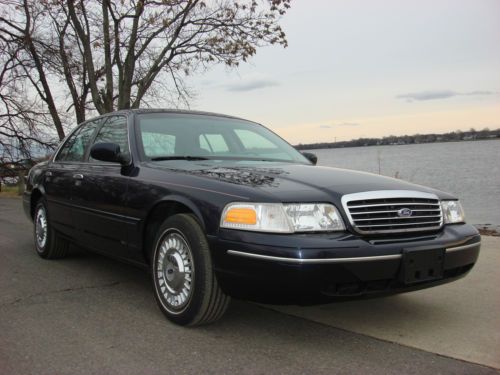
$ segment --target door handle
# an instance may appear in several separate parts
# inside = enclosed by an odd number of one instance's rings
[[[52,171],[47,171],[45,175],[47,176],[45,177],[49,177],[53,176],[53,175]]]
[[[74,174],[73,177],[74,179],[79,180],[83,180],[84,177],[83,174]]]

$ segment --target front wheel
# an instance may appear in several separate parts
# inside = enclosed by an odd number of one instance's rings
[[[160,308],[167,318],[177,324],[193,326],[211,323],[217,321],[226,311],[230,298],[223,293],[218,284],[213,270],[208,243],[202,229],[193,215],[189,214],[177,214],[164,221],[160,227],[155,240],[151,265],[151,271],[154,287],[155,297]]]

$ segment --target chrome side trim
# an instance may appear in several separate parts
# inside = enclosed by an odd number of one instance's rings
[[[476,247],[481,245],[481,241],[471,244],[460,246],[448,248],[446,248],[446,253],[458,251],[465,250]]]
[[[378,261],[398,259],[402,258],[402,254],[384,255],[379,256],[357,257],[335,258],[315,258],[311,259],[293,258],[281,257],[258,254],[232,250],[227,250],[227,254],[232,255],[245,257],[268,261],[272,261],[289,263],[300,264],[321,264],[344,263],[352,263],[361,262]],[[465,250],[479,246],[480,246],[481,242],[477,242],[472,244],[448,248],[445,249],[446,253]]]
[[[235,250],[228,250],[227,252],[228,254],[265,260],[276,261],[281,262],[301,264],[310,264],[333,263],[351,263],[356,262],[375,261],[384,260],[399,259],[403,255],[399,254],[378,256],[363,257],[347,258],[339,258],[309,259],[293,258],[279,257],[257,254],[237,251]]]

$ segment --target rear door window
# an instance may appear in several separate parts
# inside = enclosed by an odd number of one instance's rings
[[[74,133],[71,136],[65,143],[59,152],[56,158],[56,161],[71,162],[82,162],[84,158],[87,149],[93,137],[95,132],[101,123],[101,119],[96,120],[88,122],[84,124]]]

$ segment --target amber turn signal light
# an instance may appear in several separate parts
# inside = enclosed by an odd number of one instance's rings
[[[251,208],[244,208],[236,207],[228,210],[225,216],[224,221],[229,223],[240,224],[255,225],[257,222],[257,215],[255,210]]]

